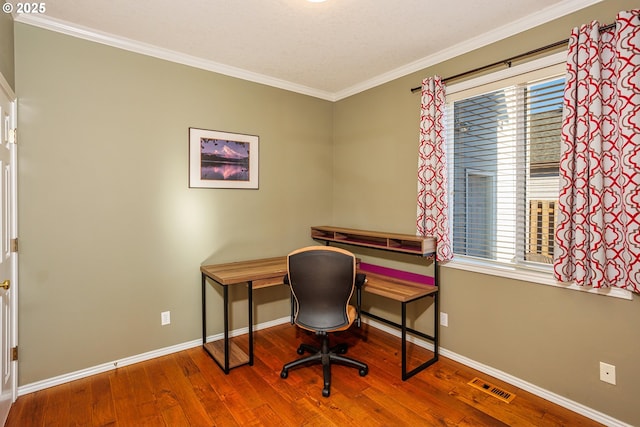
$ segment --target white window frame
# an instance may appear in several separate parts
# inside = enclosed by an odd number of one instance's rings
[[[630,291],[616,287],[602,289],[580,286],[573,283],[564,283],[556,281],[553,274],[552,266],[531,264],[523,265],[507,265],[494,262],[490,260],[486,260],[459,255],[455,255],[453,260],[441,265],[446,268],[451,268],[528,282],[601,295],[609,296],[631,300],[633,295]],[[475,88],[483,87],[484,93],[509,85],[504,81],[529,73],[544,75],[546,69],[546,77],[562,74],[559,70],[564,70],[566,59],[566,53],[563,52],[532,61],[503,70],[446,87],[447,104],[455,94]],[[449,218],[453,217],[453,203],[449,203]],[[454,168],[449,164],[449,173],[452,174]],[[450,175],[449,182],[453,182]]]

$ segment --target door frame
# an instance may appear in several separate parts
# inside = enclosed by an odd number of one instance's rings
[[[18,233],[17,178],[18,180],[17,166],[17,97],[2,73],[0,71],[0,90],[2,90],[11,102],[11,115],[12,119],[9,125],[12,132],[10,147],[10,155],[11,169],[10,184],[11,200],[10,198],[11,210],[10,214],[11,220],[10,229],[11,253],[11,257],[10,261],[11,265],[11,286],[9,291],[12,292],[10,301],[11,319],[11,323],[9,344],[10,348],[18,349],[18,249],[17,244]],[[11,404],[16,401],[18,392],[18,362],[17,357],[11,361]]]

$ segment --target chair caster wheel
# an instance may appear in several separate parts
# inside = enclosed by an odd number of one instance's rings
[[[284,370],[282,370],[280,374],[281,378],[286,379],[288,376],[288,371]]]
[[[339,348],[338,351],[339,354],[346,354],[348,349],[346,348],[348,347],[341,347],[343,348]]]
[[[363,368],[359,370],[359,373],[361,377],[362,377],[366,376],[368,372],[368,368]]]
[[[303,355],[304,353],[304,348],[300,347],[297,349],[297,353],[300,355]]]
[[[323,398],[324,397],[329,397],[330,393],[330,389],[326,388],[325,387],[322,391]]]

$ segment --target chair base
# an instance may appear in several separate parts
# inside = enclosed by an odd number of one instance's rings
[[[343,356],[347,351],[347,344],[339,344],[333,347],[329,347],[329,340],[327,334],[322,334],[322,347],[320,348],[307,344],[301,344],[297,350],[298,355],[306,352],[313,353],[309,356],[295,360],[284,365],[280,375],[282,379],[287,379],[289,369],[309,364],[320,363],[323,365],[323,378],[324,382],[322,394],[325,398],[330,395],[331,377],[331,363],[337,363],[359,369],[360,376],[365,376],[368,372],[368,367],[365,363]]]

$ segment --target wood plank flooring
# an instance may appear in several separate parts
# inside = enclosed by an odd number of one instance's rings
[[[288,324],[255,332],[255,365],[235,368],[227,376],[201,347],[194,348],[75,381],[19,397],[12,407],[6,426],[272,426],[355,426],[600,426],[596,422],[442,356],[437,363],[403,383],[400,377],[400,338],[366,325],[333,335],[332,342],[346,342],[350,344],[348,355],[369,364],[369,375],[360,378],[357,369],[334,364],[330,398],[322,397],[322,368],[318,365],[291,370],[287,379],[280,379],[281,365],[299,357],[295,351],[300,342],[313,342],[316,337]],[[466,384],[476,376],[517,396],[511,403],[505,403]],[[418,365],[416,360],[429,358],[428,350],[410,345],[409,367]]]

